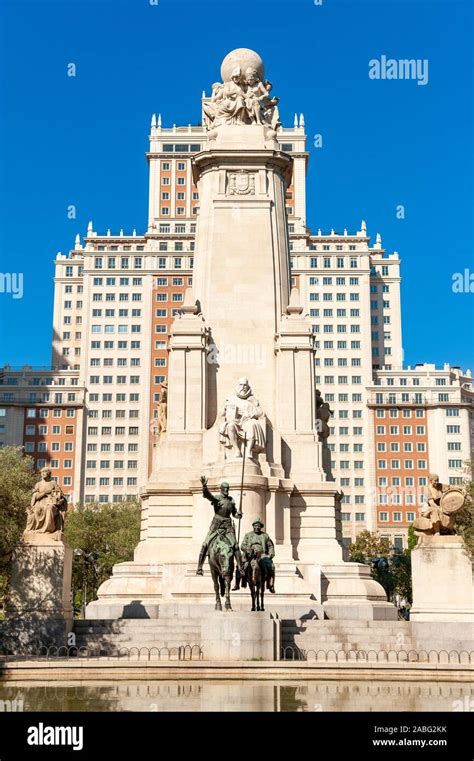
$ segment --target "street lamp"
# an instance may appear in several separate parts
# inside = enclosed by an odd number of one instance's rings
[[[82,558],[84,567],[83,570],[83,578],[82,610],[82,618],[86,619],[87,590],[87,569],[89,565],[92,569],[95,576],[96,570],[96,566],[95,564],[98,556],[96,552],[91,552],[87,553],[83,549],[78,548],[74,550],[74,558],[78,560]]]

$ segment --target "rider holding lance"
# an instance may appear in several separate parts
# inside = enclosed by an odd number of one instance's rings
[[[232,517],[241,519],[242,514],[237,512],[234,499],[229,494],[229,485],[226,481],[221,483],[220,494],[215,495],[210,492],[207,485],[207,478],[203,475],[201,478],[203,496],[213,504],[215,514],[208,532],[200,551],[196,575],[203,575],[203,565],[209,550],[210,545],[219,532],[233,549],[239,571],[242,572],[242,563],[240,551],[236,538]]]

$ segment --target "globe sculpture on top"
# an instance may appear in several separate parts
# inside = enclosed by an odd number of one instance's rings
[[[221,66],[221,74],[223,82],[217,82],[212,85],[211,101],[203,101],[203,109],[206,126],[210,129],[225,124],[265,125],[276,131],[281,125],[278,109],[279,98],[269,96],[273,86],[269,81],[264,79],[264,68],[262,60],[256,52],[245,48],[241,48],[230,52],[224,59]]]

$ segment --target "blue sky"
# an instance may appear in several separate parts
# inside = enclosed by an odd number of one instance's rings
[[[147,136],[152,112],[162,112],[164,126],[199,122],[201,91],[219,78],[220,61],[234,47],[250,47],[260,52],[280,103],[283,124],[291,127],[294,113],[304,111],[309,151],[307,222],[312,229],[355,231],[364,217],[373,240],[378,230],[387,249],[399,251],[402,261],[403,339],[406,363],[445,361],[473,369],[472,293],[452,293],[452,274],[473,268],[473,119],[472,2],[356,1],[324,0],[320,7],[311,0],[245,0],[233,1],[141,0],[65,0],[24,2],[0,0],[0,42],[0,272],[24,272],[23,299],[0,292],[0,363],[46,365],[50,362],[54,255],[73,247],[75,233],[85,234],[89,218],[98,231],[145,230],[147,210]],[[423,86],[412,80],[369,80],[369,60],[382,57],[428,59],[429,83]],[[312,148],[314,134],[323,134],[323,148]],[[405,219],[396,219],[396,205],[405,205]],[[67,219],[67,206],[77,207],[77,219]],[[76,64],[77,77],[67,77],[67,64]]]

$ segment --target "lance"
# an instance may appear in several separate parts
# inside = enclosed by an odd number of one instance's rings
[[[244,434],[243,458],[242,465],[241,479],[240,490],[240,506],[239,511],[242,516],[243,493],[244,475],[245,467],[246,445],[246,434]],[[239,518],[237,544],[240,545],[240,538],[241,518]]]

